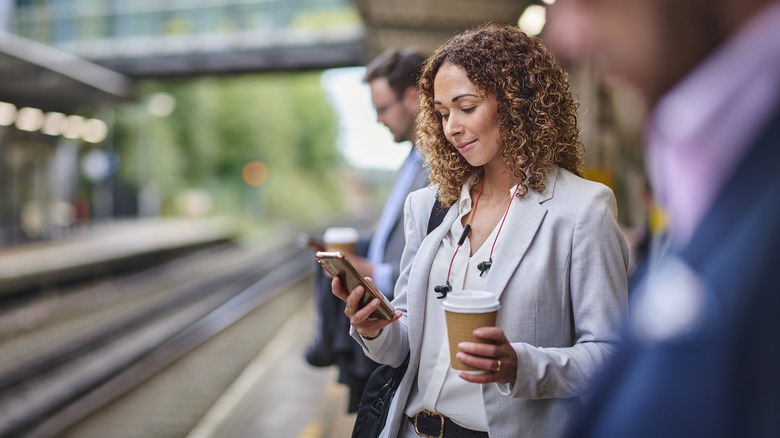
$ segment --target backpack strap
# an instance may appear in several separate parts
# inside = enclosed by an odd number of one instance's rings
[[[446,214],[448,210],[444,208],[437,195],[429,217],[429,221],[427,229],[427,234],[429,234],[437,227],[442,223],[443,219]]]

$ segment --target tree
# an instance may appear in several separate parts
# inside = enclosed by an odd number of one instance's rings
[[[256,74],[228,77],[212,77],[166,82],[143,82],[140,87],[141,95],[148,96],[158,92],[170,93],[176,100],[176,109],[166,118],[155,118],[149,114],[144,99],[121,109],[116,130],[118,147],[123,163],[121,174],[125,180],[138,183],[144,173],[153,178],[162,196],[162,213],[174,214],[176,196],[184,190],[195,188],[205,190],[213,198],[216,213],[237,216],[251,211],[270,220],[309,220],[341,209],[338,183],[327,176],[343,162],[336,149],[337,123],[336,116],[326,97],[317,72]],[[268,178],[261,187],[249,187],[242,178],[242,169],[250,161],[262,161],[268,168]],[[247,205],[256,202],[262,204],[260,209],[248,209]]]

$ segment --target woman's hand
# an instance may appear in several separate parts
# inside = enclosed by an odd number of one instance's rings
[[[477,383],[497,383],[501,384],[515,382],[517,371],[517,354],[506,338],[502,329],[497,327],[482,327],[474,330],[473,334],[476,338],[492,341],[487,344],[472,342],[462,342],[458,344],[459,351],[456,357],[464,363],[488,371],[481,374],[471,374],[463,372],[458,375],[466,381]]]
[[[349,319],[351,324],[362,337],[369,338],[374,338],[380,334],[382,329],[402,316],[402,311],[395,311],[395,317],[391,320],[374,318],[370,316],[380,305],[380,299],[375,298],[362,308],[359,307],[360,300],[365,292],[364,286],[358,286],[350,292],[345,289],[337,277],[332,280],[332,293],[346,303],[345,314]],[[373,286],[373,280],[369,277],[365,277],[368,282]]]

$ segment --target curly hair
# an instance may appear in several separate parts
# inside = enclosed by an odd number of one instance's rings
[[[423,151],[426,165],[430,167],[430,184],[438,187],[438,196],[443,205],[449,206],[458,198],[463,184],[480,172],[480,168],[472,167],[445,138],[442,123],[434,106],[434,80],[440,68],[446,63],[462,68],[477,90],[484,95],[493,95],[497,98],[501,157],[519,185],[518,197],[525,197],[529,188],[540,193],[545,189],[544,170],[557,165],[581,177],[582,155],[585,147],[581,143],[577,117],[578,105],[570,91],[566,72],[554,56],[538,38],[526,35],[520,28],[491,24],[454,36],[427,59],[419,84],[421,105],[417,120],[419,146]]]

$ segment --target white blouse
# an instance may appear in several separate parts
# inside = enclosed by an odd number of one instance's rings
[[[479,431],[488,430],[481,390],[481,385],[465,381],[458,376],[460,372],[449,367],[449,352],[445,316],[441,299],[436,298],[440,295],[433,290],[435,286],[445,284],[450,264],[464,229],[462,218],[469,215],[472,209],[472,200],[470,195],[469,184],[465,184],[458,199],[459,215],[441,243],[435,256],[428,279],[421,359],[416,382],[412,389],[405,411],[406,415],[412,417],[423,409],[438,412],[449,417],[460,426]],[[476,265],[488,259],[501,222],[499,222],[480,248],[471,256],[470,240],[467,238],[455,256],[450,273],[449,281],[453,290],[485,290],[488,277],[493,269],[500,268],[500,260],[494,260],[494,266],[481,276]],[[500,237],[496,242],[496,249],[501,245]],[[509,235],[508,230],[502,230],[505,237]],[[516,205],[516,197],[511,201]],[[511,216],[513,208],[507,213]]]

